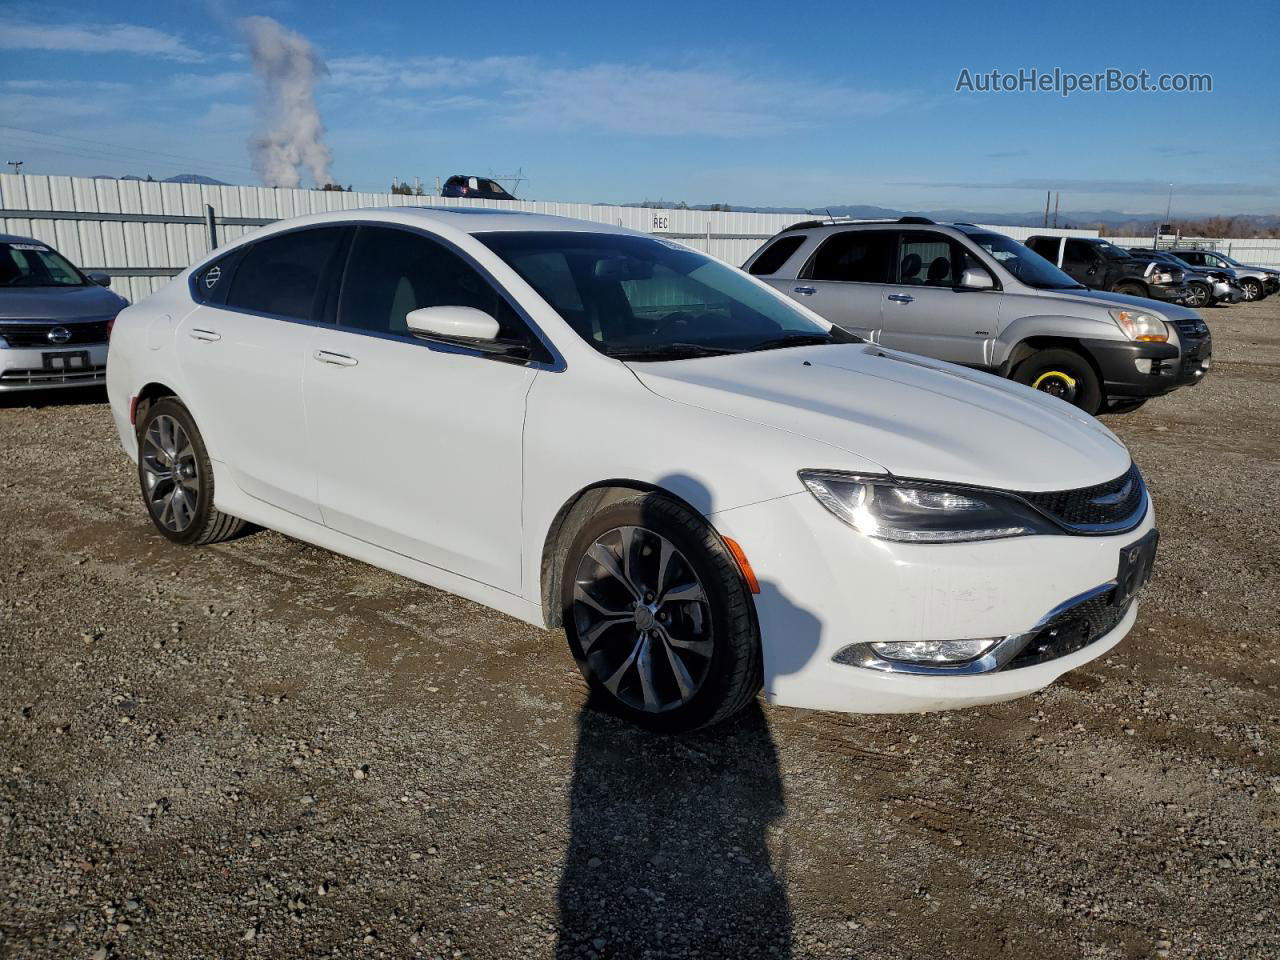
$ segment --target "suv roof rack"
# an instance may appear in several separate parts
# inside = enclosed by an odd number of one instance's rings
[[[873,224],[880,223],[923,224],[934,225],[936,222],[928,218],[917,216],[905,216],[897,218],[856,218],[840,216],[833,216],[825,218],[803,221],[789,225],[778,232],[786,232],[840,224]]]

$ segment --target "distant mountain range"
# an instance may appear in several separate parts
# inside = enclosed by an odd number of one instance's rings
[[[684,207],[676,202],[629,203],[624,206],[708,211],[729,209],[733,211],[843,217],[858,219],[895,219],[902,216],[921,216],[941,222],[964,222],[996,226],[1042,227],[1044,223],[1044,210],[1021,213],[999,213],[952,209],[930,210],[906,210],[861,204],[837,204],[815,208],[742,206],[725,204],[701,204]],[[1138,214],[1107,210],[1058,212],[1057,223],[1058,227],[1101,228],[1117,235],[1140,235],[1167,221],[1161,213]],[[1174,217],[1174,223],[1199,222],[1212,219],[1227,220],[1261,231],[1280,229],[1280,214],[1263,214],[1216,217]]]
[[[153,182],[194,184],[220,186],[229,186],[226,182],[202,175],[194,174],[183,174],[155,181],[152,177]],[[92,179],[112,179],[145,181],[149,178],[132,175],[127,175],[118,177],[106,175],[97,175]]]

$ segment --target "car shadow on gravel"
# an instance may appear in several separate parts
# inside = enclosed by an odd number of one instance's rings
[[[776,749],[758,700],[736,717],[705,732],[677,738],[649,733],[586,705],[579,716],[577,752],[570,796],[570,838],[559,893],[560,922],[556,958],[569,958],[714,957],[791,957],[792,916],[784,884],[771,861],[767,829],[784,814],[784,796]]]
[[[0,409],[19,408],[42,408],[81,405],[90,405],[105,404],[108,399],[106,388],[99,386],[80,387],[44,390],[0,392]]]

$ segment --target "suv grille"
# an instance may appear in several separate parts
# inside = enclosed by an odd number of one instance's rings
[[[1145,484],[1135,463],[1126,473],[1110,482],[1073,490],[1043,493],[1020,493],[1020,497],[1071,530],[1078,532],[1114,533],[1135,526],[1145,513]]]
[[[78,344],[100,344],[108,341],[107,320],[73,321],[63,322],[49,321],[23,322],[0,321],[0,337],[12,347],[55,349]],[[70,338],[64,341],[49,340],[49,331],[60,327],[70,332]]]
[[[1100,596],[1090,598],[1060,613],[1041,626],[1021,652],[1006,664],[1005,669],[1013,669],[1038,664],[1077,652],[1112,631],[1127,613],[1132,600],[1119,607],[1112,602],[1114,595],[1114,589]]]

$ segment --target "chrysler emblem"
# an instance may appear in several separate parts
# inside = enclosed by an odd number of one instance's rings
[[[55,326],[48,331],[47,338],[51,343],[60,344],[65,344],[71,339],[72,335],[71,331],[67,328],[63,326]]]

